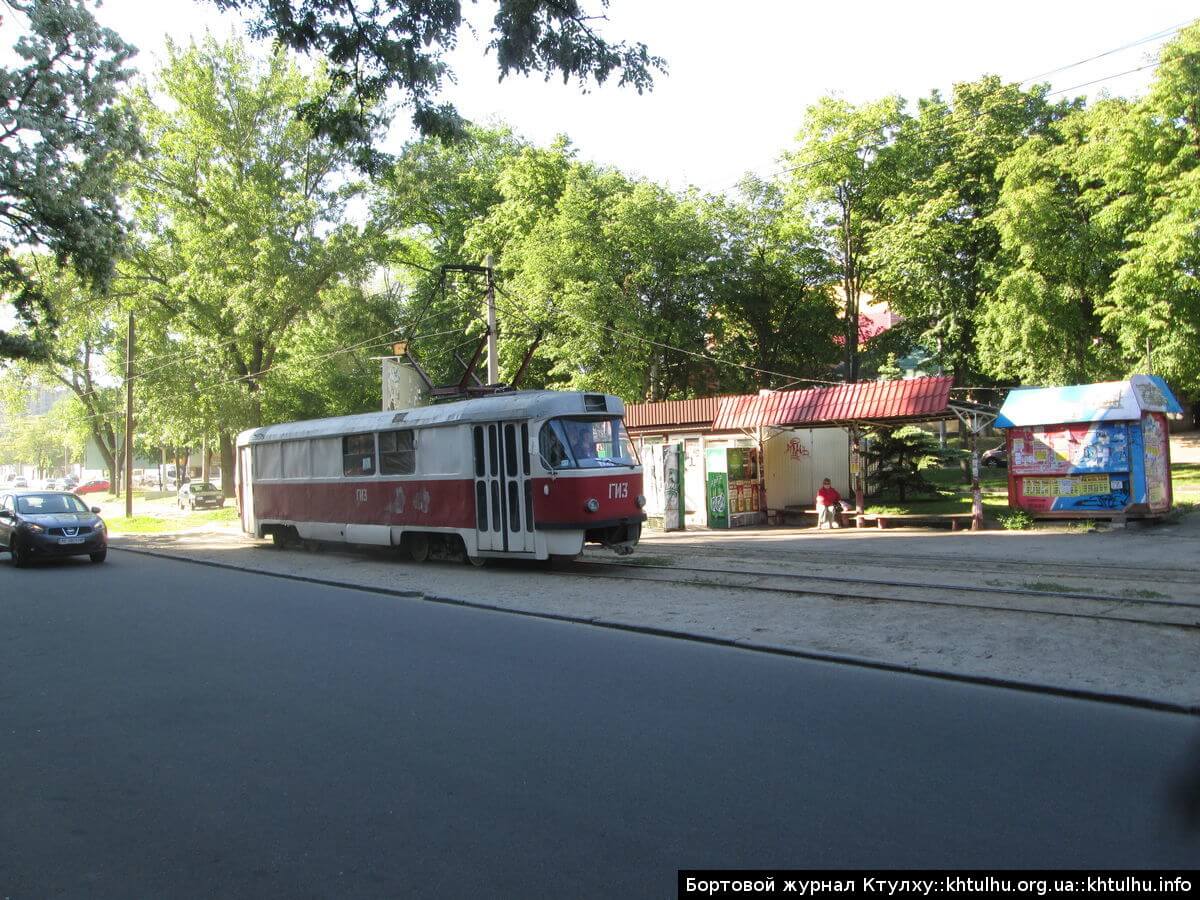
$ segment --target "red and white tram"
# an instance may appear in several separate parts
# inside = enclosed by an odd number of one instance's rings
[[[600,543],[620,553],[632,552],[645,521],[641,466],[623,425],[624,403],[617,397],[600,394],[526,390],[433,406],[266,426],[241,433],[237,441],[237,498],[243,531],[284,544],[295,540],[402,546],[418,561],[431,554],[464,554],[474,562],[489,557],[540,559],[579,555],[585,542]]]

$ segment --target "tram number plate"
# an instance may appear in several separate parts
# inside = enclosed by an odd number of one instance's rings
[[[356,489],[356,502],[361,503],[367,502],[368,496],[366,489]]]
[[[627,499],[629,495],[629,486],[626,481],[621,483],[610,483],[608,486],[608,495],[609,499]]]

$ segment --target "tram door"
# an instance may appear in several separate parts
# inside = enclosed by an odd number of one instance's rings
[[[531,552],[535,551],[532,505],[532,483],[530,479],[529,437],[527,422],[498,422],[473,426],[476,520],[479,549],[514,552]]]
[[[250,533],[254,533],[256,529],[253,494],[252,446],[245,446],[240,449],[240,458],[239,463],[235,468],[235,476],[238,480],[238,494],[240,505],[240,513],[243,531]]]

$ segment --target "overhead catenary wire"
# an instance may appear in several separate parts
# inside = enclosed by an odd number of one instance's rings
[[[1015,82],[1003,82],[993,90],[985,93],[983,99],[993,96],[1014,85],[1020,86],[1048,76],[1061,73],[1114,54],[1157,40],[1171,37],[1196,20],[1190,19],[1130,42],[1094,55]],[[1072,86],[1047,92],[1047,97],[1079,89],[1158,66],[1156,61],[1139,67],[1116,73]],[[795,165],[782,168],[772,173],[768,178],[773,180],[782,176],[805,170],[835,159],[835,150],[827,154]],[[839,145],[838,153],[846,149],[858,151],[870,150],[871,145],[859,143],[879,132],[878,128],[870,128],[848,136]],[[986,113],[980,112],[967,117],[969,121],[982,117]],[[738,187],[745,176],[728,186],[726,190]],[[918,126],[914,132],[918,135],[925,134],[926,127]]]
[[[160,353],[149,359],[164,359],[170,356],[170,361],[152,369],[133,373],[130,380],[135,382],[167,369],[175,367],[183,363],[206,355],[212,352],[212,347],[206,347],[185,353]],[[294,360],[289,359],[258,372],[240,376],[218,383],[199,383],[200,387],[215,387],[241,380],[251,379],[279,367],[292,364]],[[96,396],[105,391],[116,389],[116,385],[97,385],[89,390],[78,392],[68,386],[71,398],[82,400],[87,397]],[[25,421],[45,418],[49,413],[40,414],[22,414],[7,417],[6,422]],[[87,422],[108,417],[111,413],[104,412],[92,414],[76,419],[77,422]],[[454,328],[420,336],[412,340],[456,333],[461,329]],[[329,356],[359,348],[373,342],[369,340],[349,347],[332,351]],[[235,338],[215,342],[215,346],[220,347],[237,344]],[[391,336],[399,333],[405,326],[401,326],[388,332],[383,336]],[[62,380],[56,377],[55,381],[62,384]],[[137,362],[145,362],[141,358]]]

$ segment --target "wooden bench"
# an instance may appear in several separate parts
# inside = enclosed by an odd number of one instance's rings
[[[972,523],[973,517],[972,513],[950,514],[893,514],[865,513],[857,518],[856,523],[858,527],[866,527],[873,521],[877,528],[882,529],[886,528],[890,525],[931,524],[938,524],[949,521],[953,531],[957,531],[961,527],[969,529]]]
[[[768,521],[774,515],[776,521],[780,524],[786,524],[789,516],[801,520],[810,517],[816,518],[819,510],[806,508],[799,506],[789,506],[775,510],[768,510]],[[849,516],[853,514],[844,508],[839,515],[839,524],[843,527],[847,527]]]

